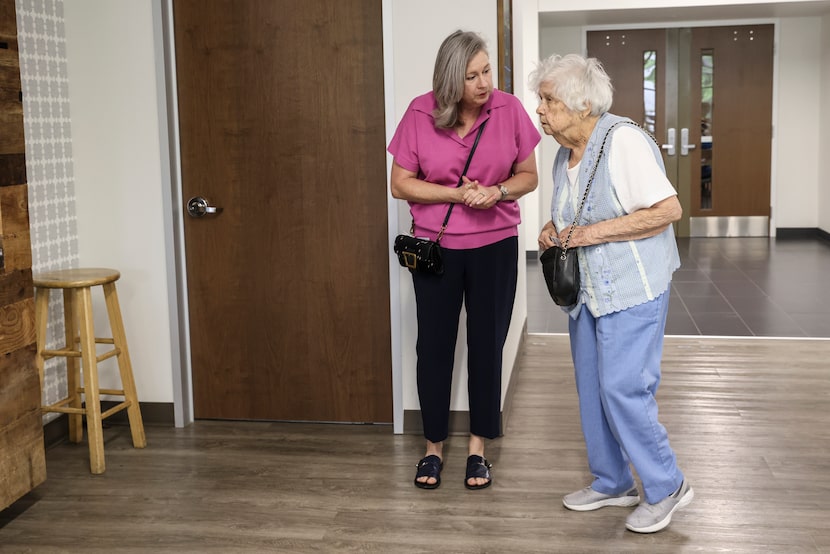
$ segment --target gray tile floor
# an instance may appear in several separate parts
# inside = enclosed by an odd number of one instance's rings
[[[830,297],[827,293],[827,285],[830,274],[830,242],[819,239],[717,238],[678,239],[682,265],[673,277],[666,335],[684,335],[830,338]],[[534,255],[527,260],[528,284],[528,332],[533,333],[567,333],[567,316],[549,298],[538,261]]]

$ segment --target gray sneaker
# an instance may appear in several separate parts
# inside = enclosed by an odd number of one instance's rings
[[[619,495],[610,495],[601,493],[596,491],[589,486],[583,489],[567,495],[563,499],[563,503],[566,508],[576,511],[589,511],[608,506],[633,506],[639,503],[640,498],[636,486],[625,492]]]
[[[643,503],[627,517],[626,528],[636,533],[653,533],[661,530],[668,526],[675,511],[688,505],[694,497],[694,493],[688,482],[684,480],[680,487],[675,493],[655,504]]]

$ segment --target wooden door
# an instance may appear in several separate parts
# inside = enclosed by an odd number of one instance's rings
[[[666,119],[666,97],[667,83],[666,58],[666,29],[637,29],[620,31],[596,31],[588,33],[588,56],[599,58],[612,80],[615,91],[611,112],[629,117],[649,130],[661,142],[665,142],[665,132],[668,126]],[[646,81],[654,83],[653,94],[648,94]]]
[[[629,117],[652,133],[663,149],[663,156],[667,175],[678,192],[678,197],[684,209],[683,220],[675,224],[676,234],[680,236],[688,235],[689,220],[688,181],[680,170],[680,159],[675,149],[670,148],[676,140],[678,124],[678,109],[677,32],[667,29],[629,29],[587,32],[587,56],[599,58],[611,79],[614,89],[614,99],[610,112]]]
[[[649,122],[643,108],[648,92],[649,55],[653,56],[656,91],[655,124],[652,129],[663,149],[668,174],[684,207],[683,221],[678,226],[680,236],[711,234],[768,234],[770,199],[773,40],[773,25],[753,25],[679,29],[593,31],[588,33],[588,55],[601,59],[616,88],[612,112],[630,117],[642,125]]]
[[[696,84],[690,90],[692,120],[701,123],[690,128],[690,142],[699,146],[690,152],[692,165],[697,171],[692,175],[691,210],[691,217],[770,216],[773,58],[774,25],[692,28],[690,65],[691,83]]]
[[[199,217],[184,216],[194,408],[195,418],[361,422],[392,422],[392,408],[385,140],[381,0],[210,0],[175,0],[173,6],[181,143],[183,206],[193,197],[202,197],[223,211]]]

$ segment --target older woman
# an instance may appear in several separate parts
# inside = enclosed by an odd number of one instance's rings
[[[444,269],[442,276],[412,272],[417,306],[417,383],[427,452],[417,465],[415,486],[428,489],[438,488],[443,464],[443,443],[448,435],[452,376],[461,305],[466,305],[470,431],[465,487],[477,490],[491,485],[490,463],[484,458],[485,440],[501,435],[500,418],[502,351],[509,328],[517,282],[519,205],[516,200],[535,189],[538,182],[534,152],[541,136],[517,98],[493,89],[492,70],[484,41],[476,33],[457,31],[443,41],[434,64],[433,91],[415,98],[406,111],[387,150],[395,157],[390,180],[392,196],[409,201],[414,235],[436,240],[450,204],[455,204],[441,241]],[[461,174],[481,126],[485,126],[465,176]]]
[[[680,263],[672,225],[682,214],[675,190],[666,178],[660,150],[650,136],[630,120],[607,112],[612,104],[612,83],[599,62],[576,55],[554,56],[542,61],[530,79],[540,98],[538,112],[543,130],[561,144],[553,165],[554,186],[550,221],[542,228],[538,241],[542,250],[565,242],[591,176],[595,172],[582,213],[574,229],[568,247],[577,247],[582,286],[576,304],[563,309],[569,314],[569,330],[582,425],[593,482],[588,487],[563,497],[565,507],[584,512],[608,506],[640,506],[627,517],[626,528],[637,533],[657,532],[668,525],[674,512],[690,503],[694,493],[678,466],[664,427],[659,423],[656,401],[671,276]],[[646,500],[642,504],[629,463],[633,466],[641,480]]]

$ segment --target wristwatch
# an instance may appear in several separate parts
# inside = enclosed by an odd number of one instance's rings
[[[510,191],[504,185],[500,185],[499,188],[501,195],[500,201],[504,201],[507,197]]]

